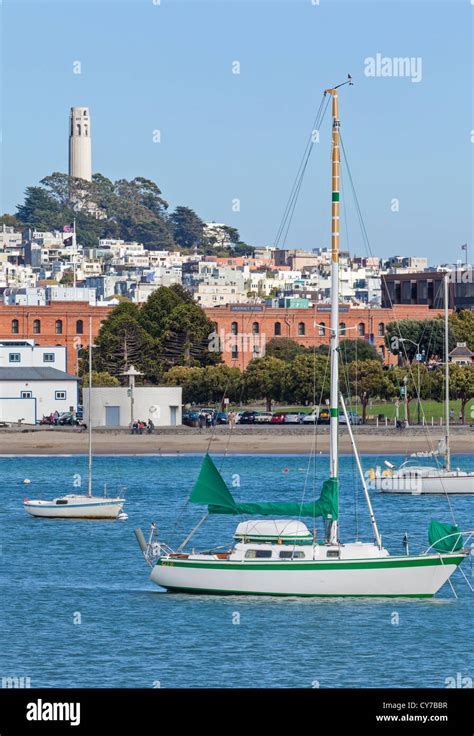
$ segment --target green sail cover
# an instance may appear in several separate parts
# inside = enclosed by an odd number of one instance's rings
[[[211,458],[206,453],[197,481],[193,488],[189,501],[198,504],[207,504],[209,513],[214,514],[233,514],[273,516],[322,517],[328,520],[338,520],[338,481],[335,477],[324,481],[320,498],[306,503],[288,502],[248,503],[236,503]]]
[[[455,534],[459,531],[459,527],[456,525],[442,523],[434,519],[432,519],[430,523],[428,534],[429,544],[435,548],[438,552],[453,552],[462,549],[463,545],[463,539],[461,534],[443,539],[443,537],[447,537],[447,535]]]

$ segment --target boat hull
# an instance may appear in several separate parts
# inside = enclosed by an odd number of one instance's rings
[[[124,501],[105,500],[100,502],[90,503],[83,503],[63,505],[56,505],[48,502],[28,501],[24,501],[24,508],[31,516],[45,518],[80,519],[116,519],[122,510]]]
[[[463,555],[436,555],[414,557],[386,558],[374,560],[343,560],[276,563],[215,561],[209,562],[186,560],[160,559],[154,567],[150,577],[154,583],[169,590],[191,593],[209,593],[218,594],[293,596],[426,597],[432,596],[441,588],[463,559]]]
[[[474,495],[474,474],[468,474],[436,475],[434,474],[418,478],[403,477],[394,475],[386,477],[378,478],[371,482],[371,486],[376,490],[387,493],[400,493],[418,495],[418,494],[461,495]]]

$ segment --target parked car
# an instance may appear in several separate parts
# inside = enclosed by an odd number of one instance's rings
[[[284,423],[287,424],[300,424],[302,421],[302,416],[300,412],[289,412],[284,415]]]
[[[361,425],[362,423],[362,417],[358,414],[355,412],[348,412],[349,421],[351,425]],[[340,411],[339,418],[339,423],[342,424],[346,424],[346,420],[345,416],[343,412],[341,413]]]
[[[229,420],[227,412],[223,412],[219,411],[221,412],[217,412],[216,419],[216,424],[220,424],[220,425],[224,424],[228,424]]]
[[[285,420],[286,413],[285,413],[279,412],[281,413],[274,413],[271,419],[271,423],[274,424],[282,424],[286,421]]]
[[[255,423],[256,415],[259,413],[255,411],[245,411],[243,412],[242,412],[238,420],[239,425],[240,424],[253,424]]]
[[[255,417],[255,423],[270,423],[272,419],[273,415],[272,412],[258,412]]]
[[[329,409],[323,408],[322,409],[316,408],[310,414],[306,414],[303,418],[303,424],[316,424],[314,423],[323,424],[329,424],[330,418],[330,414]]]
[[[81,423],[73,412],[62,412],[58,418],[56,424],[63,426],[77,426]]]
[[[195,427],[199,426],[199,412],[192,410],[183,412],[182,417],[182,423],[188,426]]]

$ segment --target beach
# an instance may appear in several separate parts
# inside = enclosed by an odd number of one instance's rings
[[[183,426],[157,429],[154,434],[133,435],[127,430],[96,429],[93,434],[93,453],[99,455],[181,454],[210,452],[233,454],[306,454],[313,451],[325,453],[329,452],[329,434],[327,426],[310,427],[296,426],[250,426],[236,426],[231,432],[226,425],[204,430]],[[0,455],[73,455],[88,454],[88,433],[74,428],[53,428],[12,428],[0,430]],[[443,427],[411,427],[404,430],[382,427],[367,426],[353,428],[358,450],[363,454],[392,454],[409,455],[416,452],[428,452],[436,449],[439,441],[444,435]],[[451,446],[453,454],[474,453],[474,428],[457,426],[451,429]],[[351,452],[350,438],[346,430],[341,427],[340,438],[340,451],[345,454]]]

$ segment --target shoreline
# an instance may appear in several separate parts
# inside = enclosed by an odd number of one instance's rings
[[[327,454],[329,450],[329,435],[327,427],[319,427],[316,435],[312,427],[289,426],[285,427],[256,427],[251,425],[233,428],[231,437],[229,427],[216,427],[214,431],[183,427],[158,429],[154,435],[132,435],[126,430],[94,430],[93,441],[93,455],[149,455],[160,456],[201,455],[208,450],[215,454],[226,455],[290,455]],[[88,455],[88,434],[71,428],[23,429],[0,430],[0,457],[27,456],[63,456]],[[429,432],[421,427],[411,427],[402,431],[398,430],[372,427],[353,427],[359,453],[366,455],[396,455],[409,456],[414,452],[428,452],[435,449],[444,432],[442,428],[430,428]],[[467,426],[455,428],[451,436],[451,454],[474,454],[474,430]],[[350,439],[345,429],[341,427],[340,440],[340,454],[352,454]]]

